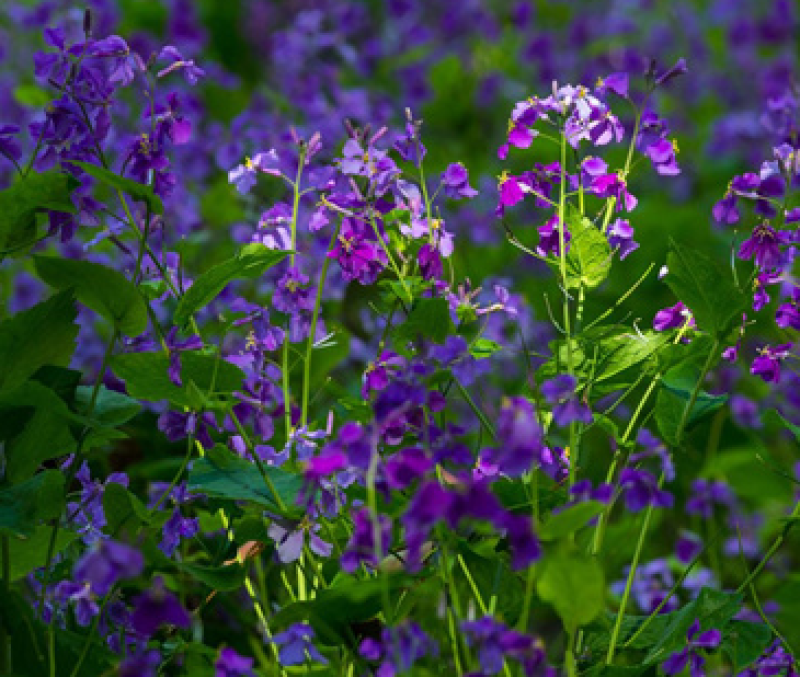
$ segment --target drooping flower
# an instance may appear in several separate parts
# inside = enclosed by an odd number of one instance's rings
[[[451,163],[442,175],[441,179],[445,195],[453,199],[468,198],[474,197],[479,194],[475,189],[470,186],[468,172],[462,163]]]

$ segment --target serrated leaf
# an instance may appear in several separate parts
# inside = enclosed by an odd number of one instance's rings
[[[102,167],[88,163],[74,160],[70,160],[70,164],[74,164],[91,176],[111,188],[119,190],[128,195],[133,199],[147,204],[153,214],[163,214],[163,204],[159,196],[155,194],[152,187],[118,175]]]
[[[193,314],[210,303],[233,279],[258,278],[269,269],[287,257],[292,252],[270,249],[260,244],[251,244],[244,248],[238,256],[216,265],[197,278],[181,299],[175,312],[174,321],[176,325],[184,325]]]
[[[729,332],[736,323],[741,321],[742,313],[746,308],[747,300],[742,291],[737,288],[731,275],[705,255],[672,242],[667,259],[668,273],[664,280],[679,299],[691,310],[699,329],[721,338]]]
[[[572,289],[581,287],[592,288],[596,287],[606,279],[611,268],[612,262],[612,252],[607,239],[591,221],[574,212],[567,220],[570,235],[569,248],[566,256],[567,288]]]
[[[296,506],[297,498],[303,485],[302,475],[290,473],[272,466],[265,466],[264,470],[287,511],[280,510],[274,495],[257,468],[252,462],[237,456],[224,447],[217,445],[207,453],[206,457],[195,461],[189,474],[188,483],[189,490],[214,498],[248,501],[269,508],[271,512],[295,515],[299,510]]]
[[[0,192],[0,251],[13,249],[35,239],[36,235],[36,214],[47,210],[74,214],[77,210],[71,200],[71,194],[79,183],[70,175],[53,170],[40,173],[34,172]]]
[[[603,611],[605,600],[605,586],[603,572],[599,564],[593,557],[562,546],[547,555],[539,566],[537,582],[537,590],[540,597],[553,606],[561,619],[568,633],[573,634],[578,628],[591,622]]]
[[[155,402],[166,400],[178,406],[192,407],[194,401],[188,385],[191,381],[204,393],[208,393],[213,381],[214,385],[212,396],[221,394],[228,395],[240,388],[245,375],[238,367],[214,355],[205,354],[198,351],[186,351],[181,353],[181,376],[184,386],[177,386],[168,377],[169,359],[163,352],[148,352],[123,354],[114,356],[111,361],[111,368],[115,375],[125,382],[127,391],[131,397],[141,400]]]
[[[40,368],[47,365],[67,366],[74,351],[78,328],[75,320],[77,313],[72,292],[62,292],[0,323],[0,355],[4,358],[0,362],[0,391],[12,389],[22,384]]]
[[[119,272],[105,266],[88,261],[49,257],[34,256],[33,260],[38,275],[47,284],[61,290],[72,288],[80,301],[113,323],[118,330],[127,336],[135,337],[147,330],[148,318],[146,304],[134,284]]]
[[[64,477],[60,471],[51,470],[40,473],[25,482],[0,490],[0,534],[25,537],[33,535],[38,525],[43,521],[51,519],[60,515],[64,502]]]

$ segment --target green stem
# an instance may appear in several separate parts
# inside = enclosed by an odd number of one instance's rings
[[[329,257],[325,255],[320,275],[312,318],[307,341],[304,365],[302,397],[301,416],[301,426],[307,426],[311,366],[313,349],[318,319],[321,307],[322,298],[322,294],[330,261]],[[328,247],[328,253],[332,250],[340,232],[341,224],[341,220],[332,237]]]
[[[682,413],[675,437],[678,445],[680,445],[686,425],[687,425],[690,414],[702,389],[703,383],[708,373],[715,362],[719,357],[719,351],[720,343],[719,339],[715,339],[697,382],[692,392],[689,400]]]
[[[4,618],[0,624],[0,674],[10,674],[12,662],[11,653],[11,636],[10,629],[7,625],[7,618]],[[2,587],[5,599],[8,599],[10,592],[10,554],[9,537],[4,534],[0,540],[2,564]]]
[[[609,647],[605,663],[610,666],[613,663],[614,655],[631,590],[645,542],[648,529],[654,509],[651,503],[647,508],[627,579],[625,587],[613,630]],[[663,481],[663,473],[659,481],[659,489]]]

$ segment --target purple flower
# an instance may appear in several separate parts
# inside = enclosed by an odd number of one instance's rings
[[[300,523],[294,523],[278,518],[274,518],[268,529],[268,535],[276,544],[275,556],[280,563],[287,564],[297,561],[302,555],[307,534],[308,536],[309,549],[314,553],[322,557],[330,556],[332,549],[332,545],[322,540],[317,534],[322,525],[317,524],[310,525],[306,520]]]
[[[2,125],[0,128],[0,152],[17,164],[23,155],[20,147],[14,136],[19,133],[20,128],[14,125]]]
[[[132,625],[136,632],[147,637],[152,636],[161,625],[168,624],[187,629],[191,623],[190,617],[175,596],[164,587],[163,578],[156,577],[150,587],[134,600],[134,609],[131,619]]]
[[[277,634],[270,640],[279,646],[279,659],[281,664],[285,666],[301,665],[309,661],[314,661],[325,664],[329,663],[320,653],[312,642],[314,635],[313,629],[305,623],[297,623],[292,625],[285,631]]]
[[[765,221],[755,227],[750,238],[744,241],[738,250],[738,257],[743,260],[755,259],[756,264],[759,268],[768,270],[782,267],[785,259],[781,247],[791,243],[787,235],[781,231],[777,231]]]
[[[524,194],[517,177],[511,176],[504,172],[500,178],[498,186],[500,197],[499,209],[512,206],[516,204],[524,199]]]
[[[497,425],[497,437],[499,444],[497,448],[492,449],[488,458],[498,471],[513,477],[517,477],[532,469],[535,461],[539,459],[544,448],[542,431],[532,404],[525,397],[513,397],[504,401],[498,416]]]
[[[169,368],[168,373],[170,380],[177,386],[182,388],[183,385],[180,374],[181,371],[180,352],[200,349],[204,346],[201,338],[197,336],[193,336],[183,341],[176,340],[178,328],[173,326],[163,341],[169,351]]]
[[[592,422],[593,418],[591,411],[587,405],[579,401],[575,392],[578,380],[572,375],[563,374],[543,383],[541,389],[542,394],[547,402],[552,406],[553,421],[560,427],[568,427],[573,421],[588,424]]]
[[[688,70],[685,58],[680,57],[675,65],[655,79],[655,84],[658,86],[666,84],[675,77],[685,74]]]
[[[789,356],[792,345],[790,343],[777,346],[766,346],[762,348],[757,356],[752,362],[750,370],[751,374],[760,376],[764,381],[778,383],[781,377],[781,362]]]
[[[678,301],[674,306],[663,309],[657,312],[654,318],[653,326],[656,331],[664,331],[670,329],[681,327],[688,322],[689,327],[694,327],[694,321],[690,312],[682,302]]]
[[[405,489],[414,481],[423,477],[433,466],[433,462],[426,454],[424,450],[418,447],[412,447],[403,449],[390,457],[386,463],[386,474],[389,485],[392,489]]]
[[[546,223],[538,227],[539,239],[536,249],[537,254],[544,257],[551,255],[557,258],[560,254],[560,246],[559,219],[557,215],[553,215]],[[566,251],[569,251],[569,243],[571,239],[571,234],[565,225],[563,234]]]
[[[182,70],[185,78],[188,83],[192,85],[196,84],[200,78],[205,77],[205,71],[201,68],[195,65],[194,61],[185,59],[178,49],[172,46],[166,46],[161,51],[158,58],[170,61],[170,65],[158,72],[157,76],[161,78],[172,72],[178,70]]]
[[[176,506],[172,514],[162,528],[162,539],[158,547],[166,556],[171,556],[180,544],[182,539],[193,537],[199,531],[199,522],[197,518],[185,518],[181,513],[180,508]]]
[[[274,307],[279,311],[291,314],[296,314],[301,311],[312,311],[314,307],[314,300],[308,287],[309,278],[296,267],[290,267],[278,282],[272,301]]]
[[[357,280],[363,285],[373,284],[388,263],[388,258],[382,247],[375,239],[375,235],[369,231],[366,224],[363,220],[352,218],[344,218],[335,247],[326,255],[338,261],[342,269],[343,276],[348,280]]]
[[[469,185],[469,179],[467,170],[462,163],[452,163],[447,168],[443,174],[441,179],[445,195],[453,199],[470,198],[477,196],[478,192]]]
[[[377,677],[393,677],[397,675],[410,674],[415,662],[427,656],[438,656],[438,647],[435,641],[424,632],[416,623],[407,621],[401,625],[383,628],[380,639],[368,638],[363,640],[359,647],[359,653],[366,659],[370,661],[381,661],[376,673]]]
[[[143,557],[139,551],[127,545],[109,540],[101,540],[77,562],[73,571],[74,579],[82,583],[88,583],[93,593],[101,597],[106,595],[117,581],[138,576],[143,569],[144,565]]]
[[[607,232],[610,246],[619,251],[620,260],[624,260],[630,253],[639,248],[639,244],[633,240],[634,235],[634,231],[628,220],[617,219],[610,226]]]
[[[280,160],[274,149],[267,152],[261,152],[255,155],[252,160],[246,157],[244,164],[239,165],[228,172],[229,183],[236,185],[238,191],[243,194],[248,193],[252,187],[256,184],[258,172],[269,174],[275,176],[281,176],[280,165]]]
[[[620,475],[620,485],[625,493],[625,501],[627,509],[632,512],[638,512],[649,506],[669,508],[673,503],[673,496],[667,492],[660,489],[654,476],[647,471],[624,468]]]
[[[377,530],[368,508],[362,508],[354,514],[353,519],[354,526],[353,533],[346,547],[341,559],[341,567],[349,573],[354,573],[363,563],[372,567],[377,567],[380,560],[386,557],[391,543],[391,520],[385,515],[378,515],[378,523]],[[376,530],[380,536],[380,548],[376,542]]]
[[[715,505],[731,508],[734,504],[735,500],[730,488],[723,481],[698,479],[693,482],[692,486],[691,497],[686,504],[686,511],[690,514],[698,514],[706,519],[711,519]]]
[[[489,615],[475,621],[462,622],[461,629],[466,635],[469,646],[477,646],[482,675],[496,675],[503,669],[506,658],[513,658],[523,663],[525,675],[555,675],[555,671],[547,667],[545,654],[541,642],[530,636],[509,628],[503,623]]]
[[[700,632],[700,620],[695,620],[689,629],[687,635],[687,644],[685,648],[671,655],[661,666],[667,676],[681,673],[689,665],[691,677],[703,677],[707,674],[704,670],[705,660],[700,650],[718,648],[722,638],[720,631],[714,629]]]
[[[254,661],[252,658],[241,656],[234,649],[226,647],[221,650],[220,654],[215,663],[215,677],[252,677],[253,673],[252,670]]]
[[[158,669],[161,664],[161,654],[155,649],[141,651],[125,658],[118,666],[118,677],[156,677],[158,673]]]
[[[618,96],[624,98],[628,98],[629,84],[629,77],[627,72],[616,72],[609,75],[605,78],[599,78],[596,86],[595,91],[602,96],[608,91],[612,91]]]
[[[379,392],[386,388],[390,381],[390,375],[404,368],[406,364],[406,360],[395,353],[391,351],[384,350],[375,362],[369,363],[363,377],[362,386],[362,395],[366,400],[371,392]]]

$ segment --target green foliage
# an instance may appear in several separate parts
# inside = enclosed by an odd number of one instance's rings
[[[713,260],[701,253],[672,242],[670,251],[667,258],[668,274],[665,281],[676,295],[692,312],[699,328],[721,339],[740,321],[747,302],[746,296],[735,284],[731,275],[717,266]]]
[[[238,255],[211,268],[195,280],[178,304],[174,317],[175,324],[184,325],[194,313],[208,305],[234,279],[258,278],[269,269],[286,258],[292,252],[270,249],[260,244],[249,244]]]
[[[0,391],[13,389],[21,385],[43,366],[50,365],[67,366],[74,350],[78,329],[75,319],[77,315],[73,293],[64,291],[0,323],[0,355],[4,356],[0,363]]]
[[[576,289],[582,286],[590,289],[599,286],[608,276],[612,263],[612,252],[606,236],[588,219],[579,215],[578,211],[573,211],[566,220],[571,237],[566,257],[567,289]]]
[[[0,192],[0,258],[9,251],[21,250],[32,244],[36,238],[36,214],[49,210],[73,214],[77,211],[71,200],[71,195],[78,183],[72,176],[53,170],[41,173],[32,172],[25,178],[18,181]]]
[[[574,505],[551,515],[541,528],[539,532],[539,538],[546,541],[560,539],[569,536],[587,525],[591,519],[601,514],[605,510],[605,505],[596,501],[586,501]]]
[[[563,544],[547,554],[537,569],[537,591],[541,599],[551,604],[555,609],[569,634],[574,634],[578,628],[591,622],[603,611],[605,598],[605,585],[603,571],[598,563],[594,558],[579,552],[564,542]]]
[[[133,200],[145,203],[153,214],[163,214],[164,209],[162,201],[154,192],[152,187],[118,175],[100,166],[70,159],[70,164],[74,164],[91,176],[112,189],[120,191],[130,196]]]
[[[62,258],[35,256],[34,263],[37,273],[44,282],[58,289],[74,289],[76,295],[81,302],[114,324],[115,329],[128,336],[135,337],[146,330],[148,322],[147,307],[141,295],[134,285],[119,272],[105,266],[88,261]]]
[[[44,565],[52,536],[53,526],[38,526],[30,535],[24,538],[9,538],[9,562],[10,566],[9,577],[11,581],[16,581],[24,577],[32,571]],[[63,551],[78,538],[78,533],[61,528],[57,534],[53,552],[57,554]]]
[[[270,466],[263,466],[266,474],[287,510],[281,510],[270,488],[254,463],[237,456],[221,445],[217,445],[207,453],[206,457],[195,462],[189,475],[188,484],[189,489],[210,497],[238,501],[246,501],[260,505],[274,512],[297,516],[298,510],[295,506],[303,481],[301,476]]]
[[[453,333],[454,327],[451,319],[447,300],[443,298],[421,298],[416,300],[405,322],[395,329],[395,337],[398,342],[407,342],[414,341],[422,337],[440,344],[444,342],[448,335]]]
[[[43,521],[60,516],[64,502],[64,477],[60,471],[45,471],[22,483],[14,486],[0,489],[0,534],[13,536],[28,537],[34,534],[37,526]]]
[[[168,377],[169,357],[162,352],[152,352],[132,353],[116,355],[111,362],[111,369],[121,380],[125,381],[128,394],[132,397],[153,402],[166,400],[175,405],[199,409],[205,404],[204,396],[227,395],[240,388],[245,375],[239,368],[215,355],[208,354],[198,351],[186,351],[181,353],[181,372],[182,386],[176,386]]]

